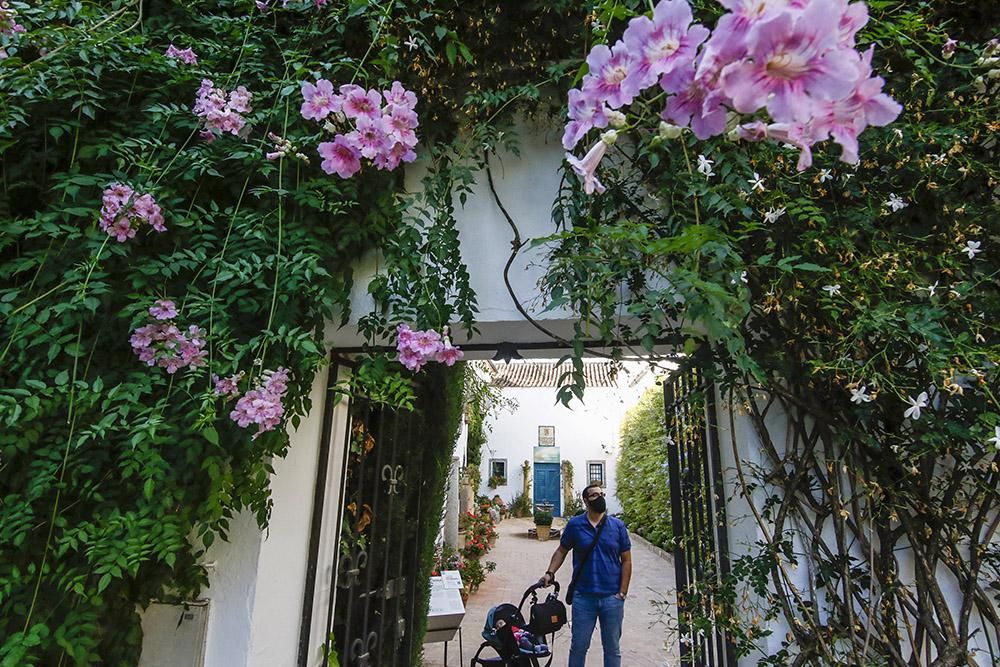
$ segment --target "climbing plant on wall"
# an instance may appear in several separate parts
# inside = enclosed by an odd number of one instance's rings
[[[361,329],[373,342],[393,336],[399,322],[438,332],[451,321],[471,326],[475,305],[457,247],[451,189],[471,177],[469,139],[493,136],[508,112],[529,108],[548,72],[535,60],[516,63],[505,37],[516,25],[500,5],[353,1],[85,2],[57,0],[43,3],[4,3],[0,10],[0,149],[3,155],[0,212],[0,658],[4,664],[135,664],[141,640],[137,611],[154,599],[191,599],[207,582],[199,559],[239,511],[251,511],[263,527],[269,518],[271,461],[288,450],[287,431],[309,410],[308,389],[325,360],[323,330],[350,316],[351,266],[365,252],[382,252],[381,277],[372,288],[377,308]],[[420,405],[410,374],[387,356],[374,354],[357,373],[372,398],[406,408]],[[517,41],[518,49],[553,54],[565,45],[567,6],[527,6],[541,30]],[[425,192],[404,193],[401,166],[421,157],[428,169]],[[468,107],[460,78],[474,61],[485,73]],[[516,90],[498,85],[502,71]]]
[[[733,573],[691,594],[710,595],[740,653],[765,664],[955,665],[1000,658],[1000,604],[989,583],[998,577],[1000,404],[997,400],[1000,336],[993,315],[1000,307],[997,123],[1000,62],[994,3],[872,2],[868,3],[781,3],[723,3],[736,13],[719,23],[716,3],[694,3],[694,15],[672,10],[650,20],[679,23],[677,58],[694,57],[709,28],[742,30],[749,42],[717,58],[731,64],[719,71],[686,60],[686,66],[709,78],[692,80],[669,74],[647,94],[599,76],[569,98],[568,145],[582,140],[595,121],[620,128],[596,142],[585,158],[569,156],[570,172],[553,214],[559,227],[546,284],[551,304],[575,307],[592,335],[652,351],[657,340],[679,338],[686,353],[709,347],[713,361],[704,369],[718,384],[729,416],[747,417],[761,446],[760,458],[747,456],[748,442],[722,442],[739,463],[731,475],[752,519],[755,543],[734,545]],[[775,70],[790,60],[768,60],[767,47],[780,43],[789,57],[793,41],[769,41],[777,25],[818,35],[837,27],[841,39],[851,34],[865,84],[831,107],[834,90],[799,89],[806,98],[761,92]],[[648,10],[645,3],[602,4],[609,51],[591,50],[590,74],[638,66],[629,53],[646,38],[625,21]],[[814,23],[814,11],[842,12],[840,22]],[[708,628],[712,620],[693,613],[693,628]],[[615,111],[587,106],[597,94]],[[770,636],[776,627],[787,628],[787,636]],[[726,115],[733,107],[751,117]]]

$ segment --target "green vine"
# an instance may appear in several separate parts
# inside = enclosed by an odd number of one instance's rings
[[[690,359],[701,350],[703,371],[720,390],[728,434],[720,445],[736,463],[730,477],[757,543],[734,545],[732,572],[707,572],[698,587],[685,591],[681,621],[695,635],[724,627],[741,655],[765,665],[959,665],[1000,659],[1000,605],[987,584],[1000,573],[997,429],[1000,425],[997,365],[1000,334],[992,315],[1000,306],[996,185],[1000,180],[997,158],[997,44],[983,22],[995,6],[974,1],[955,6],[926,2],[870,2],[870,19],[858,38],[885,67],[886,88],[905,110],[890,127],[868,130],[861,140],[859,165],[851,167],[817,145],[813,169],[797,174],[795,151],[776,145],[655,133],[656,119],[617,144],[599,174],[607,192],[588,197],[570,173],[552,212],[557,226],[546,285],[550,305],[569,307],[610,346],[665,362],[655,352],[659,340],[675,340]],[[604,21],[612,33],[642,7],[629,6]],[[744,420],[756,439],[736,439],[737,420]],[[695,155],[711,161],[707,169],[692,169]],[[787,628],[787,636],[768,639],[777,627]],[[745,449],[759,440],[760,452]]]
[[[202,560],[215,540],[227,538],[234,515],[250,511],[263,529],[269,519],[271,462],[289,450],[288,432],[309,410],[312,379],[327,364],[324,333],[329,323],[349,322],[355,260],[369,252],[379,255],[381,277],[371,288],[378,308],[360,321],[362,333],[373,343],[392,337],[399,322],[437,329],[455,321],[472,330],[476,304],[459,251],[453,213],[470,193],[481,141],[498,142],[500,124],[535,103],[530,80],[512,82],[516,89],[479,99],[467,114],[459,58],[489,72],[502,72],[515,58],[479,3],[453,9],[397,0],[384,2],[272,3],[262,9],[247,0],[211,2],[55,1],[14,5],[25,32],[0,39],[0,192],[0,486],[0,662],[5,665],[136,664],[141,643],[138,612],[153,600],[178,601],[197,597],[208,582]],[[319,78],[384,90],[395,80],[418,92],[419,152],[428,168],[421,193],[404,193],[400,173],[366,168],[348,180],[321,171],[320,131],[300,117],[301,83]],[[129,341],[160,301],[172,301],[178,330],[197,339],[196,363],[170,372],[139,360]],[[215,394],[213,378],[239,377],[241,393],[267,382],[280,367],[289,373],[280,416],[257,436],[233,422],[234,401]],[[163,214],[164,233],[143,229],[120,242],[101,229],[102,193],[114,182],[151,196]],[[192,111],[203,78],[227,92],[244,85],[253,98],[242,129],[204,140],[205,120]],[[420,406],[417,384],[389,357],[375,353],[363,361],[354,381],[375,401],[408,409]],[[541,34],[517,41],[521,49],[543,44],[550,55],[571,48],[568,41]],[[556,9],[541,5],[536,10],[555,26]],[[191,48],[191,62],[169,52]],[[510,10],[503,10],[501,24],[513,27]],[[474,39],[494,30],[489,42]]]

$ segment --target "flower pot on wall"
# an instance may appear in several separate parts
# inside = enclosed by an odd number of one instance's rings
[[[538,541],[546,541],[549,539],[551,526],[549,525],[536,525],[536,533]]]

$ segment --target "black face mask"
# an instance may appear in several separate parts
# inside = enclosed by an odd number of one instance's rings
[[[588,507],[596,513],[602,513],[606,512],[607,507],[606,503],[606,499],[603,495],[596,498],[588,501],[587,500]]]

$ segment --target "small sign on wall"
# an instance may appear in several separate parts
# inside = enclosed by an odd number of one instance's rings
[[[551,447],[555,446],[555,426],[538,426],[538,446],[543,447]]]
[[[539,446],[534,448],[533,455],[534,463],[560,463],[560,456],[559,449],[555,447],[543,447]]]

